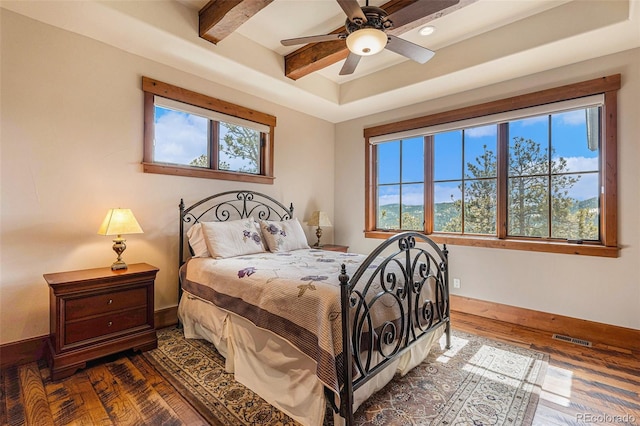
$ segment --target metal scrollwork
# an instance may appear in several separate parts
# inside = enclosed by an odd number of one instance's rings
[[[179,260],[179,267],[185,263],[188,256],[185,256],[185,246],[193,256],[192,248],[187,244],[186,234],[187,228],[185,224],[192,226],[205,221],[212,221],[223,222],[236,219],[244,219],[249,217],[253,214],[260,220],[269,220],[276,217],[280,220],[293,218],[293,204],[287,207],[268,195],[252,191],[227,191],[204,198],[187,207],[181,199],[179,206],[180,215]],[[182,295],[182,289],[179,283],[179,300]]]
[[[350,278],[343,264],[340,277],[343,311],[343,318],[350,318],[343,322],[343,351],[352,362],[345,362],[343,382],[346,386],[340,397],[347,398],[346,406],[352,401],[347,393],[354,391],[420,338],[442,324],[446,325],[448,346],[450,342],[448,291],[448,264],[446,247],[442,250],[426,236],[413,232],[406,232],[390,238],[371,253]],[[380,260],[381,254],[396,245],[397,250]]]

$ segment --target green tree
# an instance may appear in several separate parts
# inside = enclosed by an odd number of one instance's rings
[[[551,236],[555,238],[572,238],[597,239],[596,209],[580,207],[578,202],[570,196],[570,190],[580,179],[579,175],[568,174],[567,159],[560,157],[549,162],[549,152],[533,140],[515,136],[509,149],[508,214],[508,235],[549,237],[549,220],[553,220]],[[440,229],[445,232],[462,232],[462,209],[464,205],[464,233],[496,234],[496,171],[497,163],[495,153],[484,146],[484,153],[467,164],[466,185],[464,189],[464,203],[460,200],[453,200],[448,209],[441,209],[441,214],[450,213],[449,221]],[[551,182],[547,179],[551,166]],[[549,202],[551,202],[551,218],[549,218]],[[461,182],[459,189],[463,190]]]
[[[423,215],[418,212],[413,213],[406,211],[402,213],[402,230],[414,230],[419,231],[424,230],[424,222]]]
[[[207,154],[203,154],[192,160],[189,164],[191,166],[208,168],[209,166],[209,162]]]
[[[249,173],[259,173],[260,163],[260,132],[249,128],[232,124],[221,122],[220,126],[225,128],[226,132],[223,139],[223,143],[220,150],[231,158],[238,158],[244,160],[243,164],[239,167],[237,171]],[[221,164],[219,168],[229,170],[230,168],[229,163],[225,163],[225,167]]]
[[[575,200],[569,196],[569,191],[579,180],[579,176],[562,174],[567,172],[567,160],[562,157],[549,162],[549,153],[547,148],[542,149],[535,141],[521,137],[514,137],[509,152],[509,177],[508,193],[509,201],[508,234],[513,235],[545,237],[549,237],[549,221],[553,220],[554,237],[557,229],[562,235],[561,229],[565,228],[572,221],[571,208]],[[550,183],[547,176],[550,163],[551,168],[552,180]],[[549,215],[549,202],[551,202],[551,219]]]
[[[191,166],[207,168],[209,167],[209,160],[207,155],[206,154],[202,154],[190,162],[189,165]],[[219,168],[225,170],[229,169],[229,165],[225,162],[221,162]]]
[[[468,172],[466,177],[471,180],[466,181],[465,196],[465,200],[464,225],[466,233],[491,234],[496,234],[496,215],[497,201],[496,197],[497,189],[496,185],[497,175],[497,166],[496,155],[484,145],[484,150],[483,154],[475,158],[475,161],[467,163]]]
[[[464,196],[465,202],[453,198],[449,208],[441,213],[445,215],[454,215],[440,228],[434,228],[446,232],[462,232],[462,209],[464,204],[464,233],[495,234],[496,230],[496,177],[497,167],[496,154],[485,145],[483,154],[475,158],[473,162],[467,163],[466,184],[464,190]],[[463,190],[461,182],[458,189]]]

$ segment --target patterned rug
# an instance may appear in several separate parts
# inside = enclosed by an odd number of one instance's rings
[[[398,377],[364,403],[356,413],[356,425],[528,425],[532,423],[548,361],[546,354],[473,335],[454,331],[452,337],[452,349],[444,350],[444,337],[434,347],[426,360],[403,377]],[[233,425],[299,425],[294,421],[267,403],[254,393],[234,380],[233,375],[225,372],[223,358],[210,343],[203,340],[185,339],[176,327],[158,330],[158,348],[144,353],[147,360],[180,391],[183,396],[212,424],[224,426]],[[333,425],[332,416],[325,416],[325,425]]]

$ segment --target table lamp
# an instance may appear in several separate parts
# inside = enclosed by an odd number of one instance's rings
[[[312,247],[318,248],[322,247],[320,240],[322,235],[322,231],[321,227],[328,227],[332,226],[332,225],[328,217],[327,213],[320,211],[315,211],[309,220],[307,220],[307,225],[311,226],[315,226],[317,227],[316,231],[317,241]]]
[[[143,231],[130,209],[124,209],[119,208],[115,209],[110,209],[107,214],[98,231],[98,235],[118,235],[113,241],[114,242],[113,249],[117,255],[117,260],[111,266],[111,270],[127,269],[127,264],[122,260],[121,256],[126,248],[125,239],[121,238],[123,234],[128,234],[143,233]]]

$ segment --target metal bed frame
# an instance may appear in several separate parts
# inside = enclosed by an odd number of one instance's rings
[[[441,248],[425,235],[415,232],[404,232],[395,235],[381,243],[364,261],[354,273],[349,275],[343,263],[339,274],[341,303],[343,352],[336,360],[339,373],[340,395],[340,407],[333,406],[333,398],[328,398],[337,413],[338,409],[348,426],[354,424],[354,392],[427,335],[444,324],[446,336],[446,347],[450,347],[451,339],[449,295],[448,252],[445,245]],[[206,221],[224,221],[254,217],[259,220],[285,220],[293,218],[293,204],[288,208],[270,196],[252,191],[241,190],[224,192],[207,197],[187,207],[180,201],[180,224],[179,267],[187,261],[185,247],[193,254],[186,239],[185,226]],[[376,312],[381,309],[393,309],[396,319],[376,322]],[[432,298],[425,298],[426,293],[432,294]],[[183,290],[179,284],[179,298]]]

